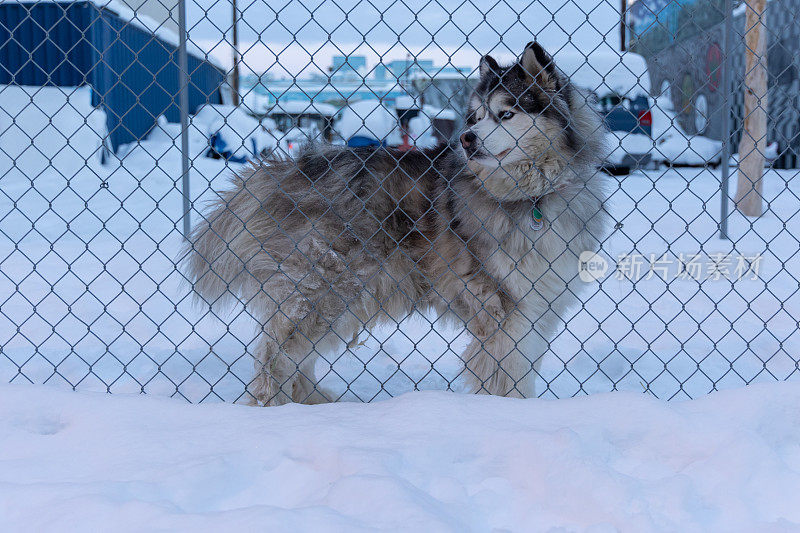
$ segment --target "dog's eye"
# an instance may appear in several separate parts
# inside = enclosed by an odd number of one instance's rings
[[[512,111],[508,110],[502,113],[501,113],[499,117],[501,120],[505,120],[510,119],[515,116],[516,113]]]

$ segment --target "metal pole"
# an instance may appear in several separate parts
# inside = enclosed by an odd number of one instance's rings
[[[239,93],[239,76],[238,25],[238,20],[239,18],[237,4],[237,0],[232,0],[232,10],[233,56],[232,81],[231,85],[232,89],[232,102],[234,106],[238,106],[240,102]]]
[[[729,204],[729,170],[731,130],[730,123],[733,99],[731,77],[732,19],[732,0],[725,0],[724,56],[722,66],[722,88],[724,101],[723,105],[722,132],[721,181],[720,229],[719,235],[721,239],[729,239],[728,232]]]
[[[188,239],[191,227],[190,214],[191,207],[189,173],[189,150],[188,127],[188,64],[186,36],[186,13],[185,0],[179,0],[179,99],[181,130],[181,152],[182,174],[183,214],[183,232],[184,238]]]

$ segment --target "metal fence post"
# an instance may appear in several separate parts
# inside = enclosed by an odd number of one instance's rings
[[[724,53],[722,68],[723,103],[722,132],[721,179],[721,190],[719,235],[721,239],[729,239],[728,232],[729,202],[729,163],[731,154],[730,141],[731,136],[730,127],[730,121],[733,99],[731,77],[731,50],[732,28],[732,0],[725,0]]]
[[[190,215],[191,203],[190,197],[188,139],[188,64],[186,34],[186,11],[185,0],[179,0],[179,99],[181,130],[181,157],[182,179],[183,211],[183,235],[187,240],[191,229]]]

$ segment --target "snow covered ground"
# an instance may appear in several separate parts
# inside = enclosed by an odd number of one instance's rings
[[[121,161],[103,165],[82,144],[100,144],[69,106],[57,113],[72,113],[53,122],[71,138],[69,147],[64,136],[28,106],[22,132],[11,123],[30,96],[4,89],[0,119],[0,181],[0,381],[45,383],[91,391],[136,392],[182,397],[194,401],[239,399],[252,375],[252,353],[255,342],[255,324],[241,307],[222,318],[194,305],[175,262],[181,243],[180,144],[177,125],[165,124],[146,141],[121,152]],[[558,334],[545,358],[537,392],[548,399],[615,390],[648,391],[661,398],[688,398],[747,383],[797,377],[800,259],[796,254],[799,232],[797,171],[768,171],[764,191],[770,210],[753,222],[734,212],[729,221],[733,242],[718,240],[719,174],[704,168],[650,171],[608,180],[614,189],[609,208],[621,226],[603,246],[610,261],[631,253],[677,258],[681,254],[763,254],[758,280],[698,279],[675,279],[674,263],[669,278],[619,279],[611,272],[582,295],[582,305]],[[469,339],[466,333],[430,325],[436,317],[414,317],[401,324],[374,332],[352,351],[327,354],[316,369],[324,387],[347,400],[383,399],[415,389],[460,389],[458,353]],[[199,210],[225,184],[236,166],[203,157],[204,139],[192,135],[192,195]],[[36,93],[40,107],[61,109],[56,87]],[[69,100],[82,113],[89,114],[87,96],[77,90]]]
[[[800,384],[775,383],[716,393],[692,402],[664,402],[640,393],[615,393],[560,401],[530,400],[424,392],[372,404],[291,405],[270,409],[228,405],[189,405],[182,401],[151,397],[66,392],[43,386],[0,385],[0,520],[4,531],[155,531],[547,531],[551,532],[748,531],[775,532],[800,531]]]

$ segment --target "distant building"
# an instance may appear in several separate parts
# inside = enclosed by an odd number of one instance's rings
[[[336,79],[351,79],[349,80],[363,79],[367,74],[367,67],[366,56],[334,56],[332,64],[330,68],[331,78]]]
[[[470,90],[470,76],[474,76],[473,69],[453,66],[437,67],[432,60],[401,59],[378,64],[369,69],[365,56],[333,56],[329,77],[317,76],[294,79],[270,79],[264,76],[251,76],[243,78],[243,92],[251,94],[246,102],[248,106],[259,110],[271,108],[273,114],[280,114],[282,108],[294,109],[298,106],[332,104],[338,110],[353,102],[363,100],[380,100],[386,107],[393,107],[397,99],[410,96],[423,97],[418,101],[437,108],[456,110],[455,117],[460,117]]]
[[[397,60],[393,60],[387,63],[379,63],[374,70],[374,77],[378,80],[387,80],[400,81],[413,79],[422,76],[431,76],[434,71],[434,65],[432,60],[408,59],[401,59]]]
[[[260,107],[278,105],[285,102],[302,102],[329,103],[340,107],[352,101],[379,99],[388,105],[393,105],[396,97],[409,94],[395,82],[378,81],[370,78],[363,78],[351,79],[331,76],[330,80],[313,78],[263,80],[252,85],[247,82],[255,82],[254,77],[243,80],[242,92],[252,91],[264,95],[265,101],[260,103]]]

